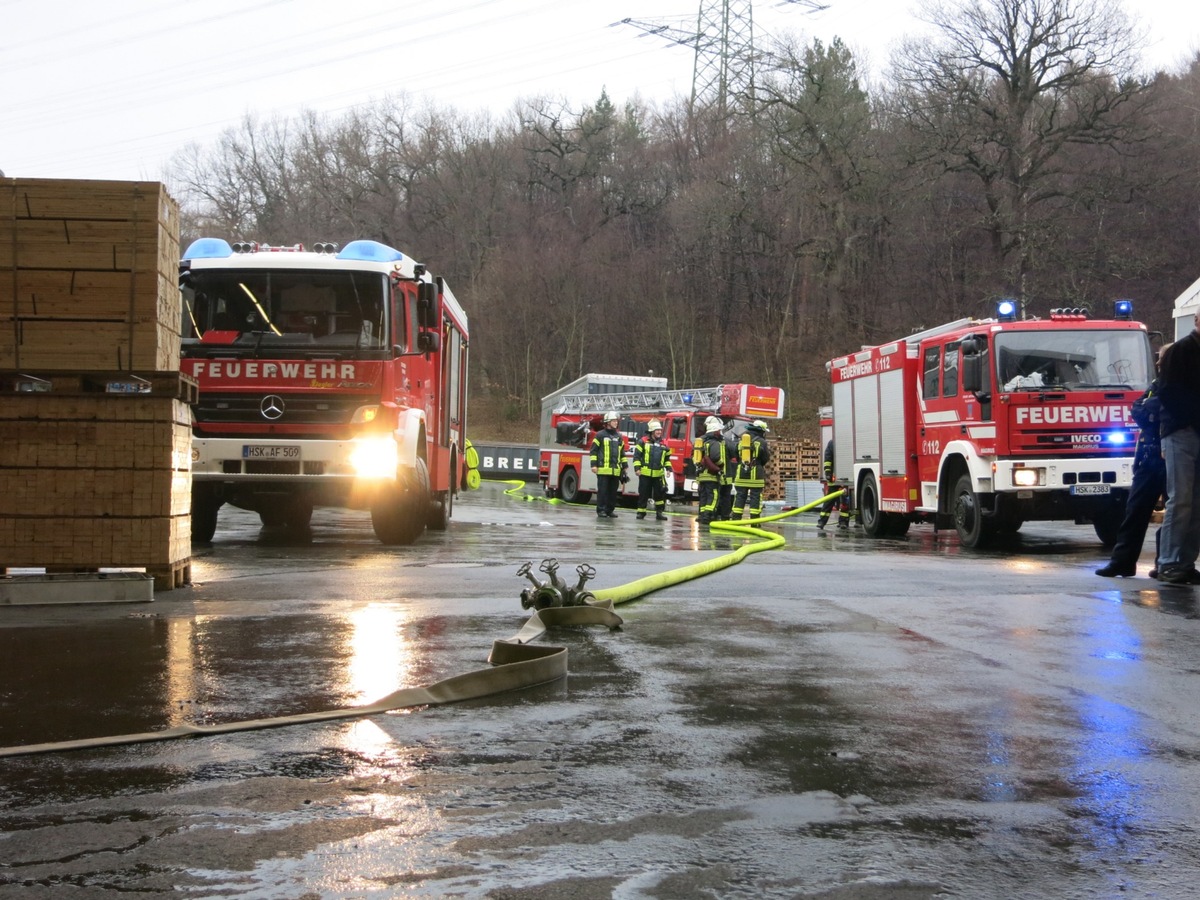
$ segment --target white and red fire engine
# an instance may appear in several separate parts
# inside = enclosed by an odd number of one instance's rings
[[[538,476],[547,495],[576,503],[587,503],[596,488],[596,477],[589,469],[589,450],[606,411],[615,411],[620,418],[620,429],[631,445],[646,434],[649,421],[658,420],[663,428],[663,440],[672,450],[672,470],[667,476],[668,495],[680,501],[697,496],[696,474],[691,463],[693,440],[705,434],[704,419],[713,414],[723,418],[727,431],[736,437],[755,419],[780,419],[784,414],[784,392],[781,388],[739,384],[677,390],[646,390],[617,393],[551,395],[553,405],[548,414],[549,433],[543,436]],[[637,479],[630,466],[628,482],[620,490],[626,497],[637,497]]]
[[[1078,524],[1091,522],[1103,543],[1114,542],[1131,480],[1136,430],[1128,411],[1153,378],[1152,352],[1145,325],[1131,320],[1132,304],[1118,300],[1114,319],[1092,320],[1081,310],[1055,310],[1048,319],[1016,320],[1014,305],[1001,303],[995,320],[964,319],[835,359],[826,364],[831,376],[835,477],[853,493],[864,529],[873,536],[904,535],[913,521],[932,521],[937,528],[954,526],[964,546],[983,547],[997,535],[1015,532],[1028,520],[1072,520]]]
[[[213,538],[220,506],[225,503],[257,512],[265,526],[307,527],[314,505],[370,509],[376,536],[386,544],[410,544],[427,528],[446,529],[456,493],[464,481],[468,328],[466,316],[446,284],[401,251],[373,241],[354,241],[339,249],[336,245],[277,247],[204,238],[187,248],[179,270],[184,302],[182,371],[199,381],[199,401],[194,410],[192,534],[201,541]]]

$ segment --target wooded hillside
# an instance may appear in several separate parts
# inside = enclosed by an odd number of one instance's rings
[[[963,316],[989,316],[998,297],[1017,297],[1029,316],[1067,305],[1107,316],[1114,298],[1130,298],[1151,329],[1167,330],[1173,298],[1200,275],[1200,56],[1185,71],[1142,76],[1128,69],[1138,45],[1127,21],[1100,0],[971,0],[943,9],[936,38],[903,47],[881,85],[868,88],[846,46],[776,44],[758,64],[754,95],[739,97],[729,117],[681,99],[660,109],[635,99],[618,108],[604,95],[580,111],[546,99],[523,100],[501,121],[389,99],[336,116],[265,122],[249,119],[211,147],[194,147],[178,158],[171,187],[184,206],[184,243],[200,234],[282,243],[373,238],[400,247],[446,277],[471,318],[473,409],[516,422],[533,421],[542,395],[586,372],[655,372],[677,386],[743,381],[780,385],[788,391],[791,436],[815,432],[815,406],[828,400],[823,362],[834,355]]]

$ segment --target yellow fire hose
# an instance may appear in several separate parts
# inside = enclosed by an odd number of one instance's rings
[[[616,587],[594,591],[597,601],[591,605],[549,608],[535,611],[517,634],[506,640],[495,640],[488,658],[490,667],[447,678],[427,686],[401,689],[369,704],[301,714],[206,725],[183,725],[156,731],[0,748],[0,758],[64,751],[153,742],[355,718],[407,708],[439,705],[475,699],[555,681],[567,675],[567,647],[530,644],[550,628],[601,625],[614,629],[624,622],[613,610],[613,606],[734,565],[751,554],[784,546],[784,537],[752,526],[783,519],[811,510],[845,492],[837,491],[802,507],[779,514],[741,522],[712,522],[710,529],[760,540],[713,559],[677,568]]]

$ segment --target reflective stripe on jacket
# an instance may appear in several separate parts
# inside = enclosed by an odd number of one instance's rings
[[[624,459],[624,437],[618,432],[609,429],[605,429],[597,433],[592,443],[590,455],[590,465],[596,468],[598,475],[621,475]]]
[[[633,457],[633,464],[639,475],[651,478],[661,478],[670,462],[671,449],[664,443],[650,439],[643,439],[636,446]]]

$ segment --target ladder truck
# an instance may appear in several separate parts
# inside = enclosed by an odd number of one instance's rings
[[[692,442],[704,434],[704,420],[712,414],[723,418],[727,432],[738,438],[746,425],[757,419],[780,419],[784,413],[785,394],[781,388],[738,383],[687,389],[637,390],[617,393],[559,394],[547,398],[539,463],[539,479],[547,496],[575,503],[587,503],[596,489],[596,476],[590,471],[589,456],[590,446],[606,412],[615,411],[620,419],[620,430],[632,445],[647,433],[648,422],[655,419],[662,424],[664,441],[671,449],[672,468],[667,477],[669,495],[678,502],[697,497],[696,473],[691,462]],[[621,487],[622,496],[637,498],[637,483],[630,468],[630,481]]]

